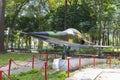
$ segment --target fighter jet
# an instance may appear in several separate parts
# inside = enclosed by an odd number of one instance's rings
[[[23,32],[23,33],[37,38],[44,41],[55,44],[60,46],[64,46],[65,47],[63,51],[63,53],[65,53],[72,48],[73,49],[85,48],[89,48],[104,47],[110,47],[108,46],[96,45],[93,43],[85,39],[81,33],[77,30],[73,28],[68,28],[70,29],[67,29],[63,31],[52,31],[38,32],[31,32],[27,33]]]
[[[102,46],[98,45],[100,46],[94,44],[94,43],[89,41],[85,39],[81,33],[77,30],[73,28],[68,28],[70,29],[67,29],[63,31],[52,31],[38,32],[31,32],[25,33],[27,32],[21,32],[23,33],[34,37],[47,42],[55,44],[61,45],[65,46],[64,45],[66,46],[73,47],[77,46],[75,47],[79,48],[84,48],[85,46],[85,48],[89,47],[87,48],[92,47],[108,47],[106,46]]]

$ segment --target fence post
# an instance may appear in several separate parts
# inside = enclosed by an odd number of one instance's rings
[[[78,66],[80,70],[81,68],[81,56],[79,56],[79,63]]]
[[[39,56],[39,61],[41,58],[41,53]]]
[[[34,69],[34,58],[35,56],[33,54],[32,61],[32,69]]]
[[[70,75],[70,58],[68,58],[68,69],[67,74],[68,72],[68,78]]]
[[[56,54],[57,56],[56,52],[54,54],[56,59]]]
[[[120,59],[120,54],[118,54],[117,58]]]
[[[48,61],[48,51],[46,51],[46,61]]]
[[[46,62],[48,65],[48,51],[46,51]]]
[[[110,56],[108,56],[109,62],[109,68],[112,68],[112,60],[111,62],[112,57]]]
[[[8,72],[8,76],[10,76],[11,66],[12,59],[9,59],[9,65]]]
[[[96,67],[96,55],[93,55],[93,64],[95,70]]]
[[[2,80],[2,71],[0,69],[0,80]]]
[[[47,80],[47,62],[45,62],[44,65],[44,80]]]

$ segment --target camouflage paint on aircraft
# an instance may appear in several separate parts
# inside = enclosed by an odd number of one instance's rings
[[[34,36],[36,35],[39,36],[45,36],[57,38],[61,40],[67,41],[71,43],[75,43],[84,44],[90,44],[87,42],[88,41],[84,39],[82,35],[78,30],[71,28],[68,29],[63,31],[53,31],[39,32],[33,32],[27,33]]]

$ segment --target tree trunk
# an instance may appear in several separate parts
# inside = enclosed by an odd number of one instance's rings
[[[5,0],[0,0],[0,53],[3,53],[4,51],[4,20],[5,8]]]
[[[20,47],[20,36],[19,34],[18,41],[18,50]]]
[[[67,0],[65,0],[65,9],[64,13],[65,11],[64,16],[64,29],[67,29]]]
[[[109,36],[109,31],[110,33],[109,29],[108,27],[108,34],[107,32],[108,42],[107,41],[108,45],[110,45]]]
[[[40,54],[42,52],[43,42],[44,41],[39,40],[38,45],[38,50]]]
[[[31,49],[31,36],[29,36],[29,49]]]
[[[119,45],[119,29],[117,32],[116,38],[117,36],[117,41],[116,42],[118,47]]]
[[[99,7],[98,14],[98,18],[99,30],[99,40],[98,45],[101,45],[101,40],[102,28],[102,1],[99,1]],[[99,46],[98,53],[99,58],[101,55],[101,48]]]
[[[103,32],[103,38],[102,45],[105,45],[105,32],[104,30]],[[104,28],[103,28],[105,31],[106,25],[106,21],[104,24]]]

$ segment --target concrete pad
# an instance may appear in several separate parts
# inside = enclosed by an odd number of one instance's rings
[[[120,69],[92,69],[88,68],[90,69],[85,69],[76,73],[76,74],[66,79],[67,80],[120,80]]]
[[[60,59],[62,58],[57,58],[53,60],[52,68],[55,70],[66,70],[67,72],[68,66],[68,60]],[[73,57],[69,58],[70,60],[70,70],[78,69],[79,68],[79,60],[80,62],[79,58],[74,58]],[[80,63],[81,63],[81,67],[83,67],[87,65],[92,65],[93,63],[93,58],[81,58],[81,62]],[[102,63],[106,63],[106,59],[102,59],[96,58],[96,62],[95,60],[96,64]]]

